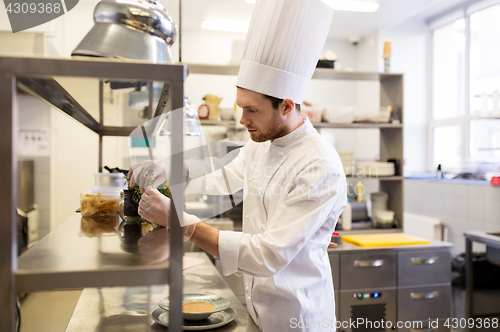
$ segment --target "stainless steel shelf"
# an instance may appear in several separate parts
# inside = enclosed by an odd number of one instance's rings
[[[362,72],[346,71],[324,68],[316,68],[312,78],[319,79],[351,80],[379,81],[394,78],[400,78],[402,74],[394,73]],[[239,71],[239,65],[219,65],[197,64],[188,64],[189,74],[233,75],[237,75]]]
[[[139,255],[123,251],[119,235],[97,238],[80,237],[80,215],[73,216],[18,258],[16,254],[16,199],[17,157],[18,105],[17,96],[20,90],[27,92],[51,104],[99,135],[99,165],[102,165],[102,136],[126,136],[135,128],[127,127],[103,126],[103,87],[104,81],[125,82],[164,82],[169,92],[168,108],[175,109],[182,107],[184,100],[184,84],[188,70],[186,64],[156,64],[128,61],[119,61],[99,58],[86,60],[6,57],[0,56],[0,113],[2,117],[0,132],[4,161],[0,168],[0,182],[4,183],[4,196],[0,203],[2,214],[0,218],[0,297],[5,300],[0,303],[0,331],[15,331],[15,292],[54,289],[117,286],[133,286],[172,283],[177,286],[171,288],[171,314],[172,330],[179,331],[176,317],[181,317],[182,279],[182,231],[173,208],[170,217],[173,222],[170,231],[170,258],[158,264],[143,264]],[[93,79],[99,84],[97,112],[99,119],[92,117],[89,111],[97,111],[86,109],[56,81],[59,77]],[[172,115],[173,125],[171,146],[182,150],[182,113]],[[182,157],[177,162],[172,161],[172,178],[183,177]],[[166,106],[159,111],[168,111]],[[152,103],[150,99],[150,112]]]
[[[183,64],[154,64],[142,62],[122,61],[100,58],[94,60],[89,58],[85,60],[40,58],[29,58],[7,57],[2,56],[0,63],[0,73],[3,75],[15,75],[19,77],[25,77],[50,78],[54,76],[68,76],[109,79],[124,80],[132,80],[136,81],[140,80],[163,81],[178,81],[183,82],[187,76],[187,66]]]
[[[361,177],[353,176],[347,176],[345,177],[349,180],[350,179],[357,180],[355,179],[366,180],[371,180],[390,181],[403,181],[405,177],[401,176],[387,176],[369,177],[365,176]]]
[[[94,287],[131,286],[165,284],[169,281],[168,273],[169,267],[168,260],[156,264],[146,265],[138,253],[129,253],[124,250],[124,239],[118,234],[109,234],[105,236],[89,238],[81,233],[81,214],[75,214],[68,219],[18,258],[18,268],[16,274],[16,289],[20,292],[25,292],[43,290]]]
[[[379,123],[334,123],[318,122],[316,123],[312,123],[314,127],[319,128],[335,128],[358,129],[376,129],[380,128],[387,129],[403,129],[403,124]]]
[[[334,123],[320,122],[316,122],[311,124],[317,128],[335,128],[358,129],[400,129],[404,128],[402,124],[380,123]],[[228,127],[235,126],[235,120],[223,120],[219,121],[215,120],[200,120],[201,125],[216,126],[224,126]],[[245,127],[240,127],[243,129]]]

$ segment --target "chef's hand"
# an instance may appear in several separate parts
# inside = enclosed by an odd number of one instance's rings
[[[138,240],[139,250],[141,257],[141,262],[145,264],[150,264],[160,262],[168,258],[170,251],[170,236],[168,231],[165,227],[161,229],[157,229],[153,231],[148,233],[143,237]]]
[[[140,216],[149,221],[158,225],[164,226],[168,228],[170,227],[170,219],[169,221],[170,214],[171,200],[156,189],[148,188],[144,193],[139,204],[138,212]],[[196,227],[196,225],[200,220],[195,216],[183,212],[183,220],[180,220],[184,236],[184,242],[190,239]]]
[[[170,173],[170,162],[168,158],[157,161],[143,161],[133,165],[130,169],[128,173],[127,177],[130,181],[130,187],[134,188],[133,187],[137,184],[139,187],[141,192],[144,192],[147,187],[151,187],[156,188],[160,185],[164,183],[169,179]]]

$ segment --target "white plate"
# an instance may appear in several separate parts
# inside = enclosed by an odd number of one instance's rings
[[[204,302],[213,304],[216,307],[212,310],[207,312],[199,313],[191,313],[183,312],[184,319],[193,320],[200,320],[205,319],[212,314],[226,309],[230,307],[231,305],[230,301],[222,297],[218,296],[214,294],[202,293],[187,293],[183,295],[182,303],[199,302]],[[158,306],[165,310],[169,310],[169,298],[165,297],[158,302]]]
[[[208,330],[217,328],[225,325],[231,322],[236,317],[236,313],[233,308],[228,308],[228,309],[214,313],[207,318],[203,320],[193,321],[188,320],[184,320],[183,326],[183,330]],[[163,326],[168,327],[168,311],[161,308],[159,308],[152,312],[151,316],[154,321]]]

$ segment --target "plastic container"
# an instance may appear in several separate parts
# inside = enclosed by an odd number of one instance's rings
[[[394,211],[387,210],[385,211],[377,211],[376,223],[376,227],[379,228],[392,228],[394,224]]]
[[[126,180],[125,175],[121,173],[96,173],[94,174],[95,180],[95,186],[98,187],[110,187],[123,189],[126,188],[127,183]]]
[[[382,222],[393,222],[394,218],[394,211],[386,210],[384,211],[377,211],[377,221]]]
[[[384,192],[373,192],[375,193],[371,193],[371,215],[374,225],[376,225],[376,221],[378,216],[379,211],[387,211],[388,194]]]
[[[357,202],[363,202],[364,200],[364,186],[362,181],[360,180],[358,180],[355,187],[356,198]]]
[[[350,202],[347,202],[346,206],[342,214],[342,229],[345,230],[351,230],[352,226],[352,210]]]
[[[114,216],[119,214],[122,207],[122,195],[118,192],[119,193],[114,192],[102,193],[99,192],[95,193],[88,192],[80,197],[80,201],[81,211],[82,217],[99,217]]]

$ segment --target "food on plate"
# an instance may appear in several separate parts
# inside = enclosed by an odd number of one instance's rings
[[[189,303],[184,303],[183,306],[183,312],[190,313],[202,313],[211,311],[215,309],[216,307],[214,304],[205,302],[191,302]]]
[[[98,216],[103,216],[112,215],[119,212],[120,204],[120,198],[116,196],[107,197],[99,193],[95,194],[89,194],[81,195],[80,199],[81,203],[81,213],[83,217]]]

